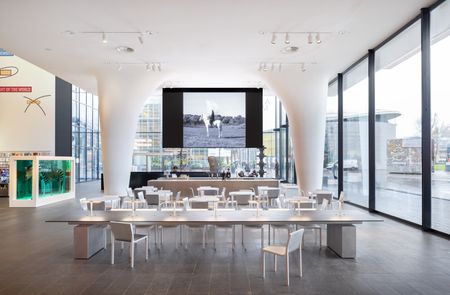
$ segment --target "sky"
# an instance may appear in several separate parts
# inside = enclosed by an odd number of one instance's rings
[[[185,92],[183,99],[183,104],[184,114],[190,114],[199,115],[203,114],[210,115],[213,109],[216,115],[227,116],[236,116],[240,115],[245,117],[245,108],[246,96],[245,92],[196,92]]]
[[[418,122],[420,125],[421,113],[421,56],[419,52],[397,65],[390,69],[382,69],[376,72],[375,82],[376,110],[391,111],[401,112],[401,116],[389,122],[397,124],[397,137],[400,138],[419,135]],[[450,37],[447,37],[433,44],[431,50],[431,96],[432,116],[436,115],[441,123],[450,125],[450,61],[449,57],[450,47]],[[344,117],[346,114],[363,113],[367,114],[368,104],[367,98],[368,94],[367,86],[368,80],[364,79],[350,88],[344,91]],[[337,113],[337,96],[329,97],[327,104],[327,113]]]

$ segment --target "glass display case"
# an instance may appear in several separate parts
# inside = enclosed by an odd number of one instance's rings
[[[10,202],[10,207],[36,207],[76,197],[75,196],[74,169],[74,157],[29,156],[16,156],[10,158],[10,184],[9,188]]]
[[[10,174],[9,169],[9,165],[10,157],[17,156],[49,156],[51,152],[47,151],[0,151],[0,197],[9,197],[9,176]]]

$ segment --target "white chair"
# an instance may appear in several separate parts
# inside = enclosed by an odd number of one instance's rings
[[[322,226],[318,224],[305,224],[300,226],[304,229],[310,229],[314,231],[315,237],[315,241],[317,241],[317,233],[319,233],[319,246],[321,249],[322,245]],[[320,206],[320,210],[327,210],[329,202],[327,199],[323,199],[322,202],[322,204]]]
[[[164,229],[167,228],[174,228],[175,238],[175,248],[178,249],[178,244],[182,245],[182,225],[178,225],[174,224],[173,225],[169,224],[164,224],[166,225],[160,225],[159,228],[159,235],[160,233],[159,240],[159,249],[162,246],[164,237]],[[184,204],[184,200],[180,200],[181,193],[179,190],[176,195],[176,196],[175,200],[171,201],[173,202],[174,209],[176,209],[176,205],[179,204],[183,205]],[[178,241],[177,236],[178,226],[180,229],[180,233],[179,244]]]
[[[131,268],[134,268],[135,244],[141,241],[145,241],[146,245],[145,249],[146,257],[146,262],[148,259],[148,235],[136,234],[135,235],[133,227],[131,223],[116,222],[110,221],[111,233],[111,264],[114,264],[115,244],[116,239],[118,241],[130,243]]]
[[[274,267],[275,273],[277,270],[277,256],[286,256],[286,281],[288,287],[290,282],[289,279],[289,271],[290,273],[289,264],[289,253],[299,250],[299,276],[302,277],[302,249],[301,247],[304,233],[304,229],[300,229],[289,234],[289,236],[286,245],[273,245],[263,248],[263,278],[265,278],[265,254],[269,253],[274,255]]]
[[[79,199],[80,205],[83,211],[88,211],[88,205],[87,198],[81,198]]]
[[[135,201],[135,205],[137,209],[138,208],[148,209],[148,205],[146,200],[142,191],[137,192],[138,200]]]
[[[135,197],[134,194],[134,193],[132,189],[133,188],[128,187],[127,190],[127,196],[131,198],[131,197]]]
[[[292,227],[292,225],[288,224],[269,224],[269,232],[268,241],[270,246],[270,227],[272,228],[273,236],[273,243],[277,242],[276,241],[276,230],[279,229],[285,229],[288,231],[288,235],[291,231]],[[274,200],[276,204],[278,209],[282,209],[283,207],[280,199],[278,198]]]
[[[194,229],[202,229],[202,248],[205,249],[206,241],[206,225],[188,224],[184,227],[188,230],[185,232],[185,249],[187,249],[190,241],[190,231]],[[200,210],[208,210],[208,202],[189,202],[189,201],[188,197],[183,199],[184,209],[187,210],[191,209]]]
[[[183,204],[183,200],[181,200],[181,191],[178,191],[175,197],[176,198],[171,201],[172,202],[174,207],[176,208],[179,204],[182,207],[184,203]]]

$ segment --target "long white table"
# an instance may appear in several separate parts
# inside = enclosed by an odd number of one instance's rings
[[[97,231],[97,228],[107,225],[110,221],[128,222],[138,224],[183,225],[187,224],[206,225],[238,225],[295,224],[328,224],[327,237],[328,247],[343,258],[354,258],[356,254],[356,229],[354,225],[366,222],[379,222],[384,220],[367,213],[358,211],[344,211],[340,212],[331,210],[325,211],[303,211],[299,213],[290,209],[252,210],[219,210],[215,212],[211,210],[193,210],[172,212],[168,211],[160,211],[149,209],[138,209],[134,212],[122,210],[118,211],[95,211],[92,216],[83,211],[69,212],[59,217],[48,220],[46,222],[64,222],[75,226],[74,232],[80,227],[84,229],[74,235],[75,253],[80,253],[75,247],[99,247],[99,249],[88,249],[89,256],[85,257],[76,256],[76,258],[88,258],[105,247],[99,243],[95,245],[89,245],[89,238],[92,234],[89,230],[90,226],[97,236],[105,231]]]

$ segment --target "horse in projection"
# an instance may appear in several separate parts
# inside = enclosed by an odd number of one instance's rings
[[[200,117],[199,121],[203,121],[204,125],[205,125],[207,137],[209,137],[209,128],[212,128],[217,127],[218,131],[218,138],[220,138],[222,137],[222,133],[223,125],[221,120],[213,120],[211,123],[208,116],[204,114],[203,113]]]

